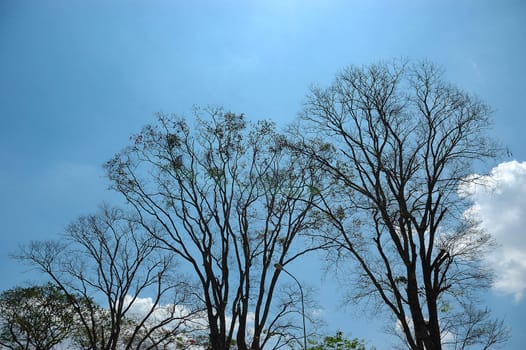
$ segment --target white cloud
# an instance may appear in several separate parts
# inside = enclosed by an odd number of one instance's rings
[[[128,315],[128,317],[139,319],[144,318],[153,307],[153,300],[149,297],[137,297],[134,301],[131,296],[127,295],[125,298],[125,304],[129,305],[131,302],[131,306]],[[174,309],[176,317],[185,317],[191,313],[191,309],[186,306],[182,305],[165,304],[157,306],[151,316],[149,317],[148,321],[153,323],[158,322],[168,317],[171,309]],[[188,326],[197,331],[202,330],[206,330],[208,326],[208,322],[205,313],[197,313],[191,317],[191,321],[186,323]],[[247,335],[252,337],[254,334],[254,330],[255,314],[252,312],[248,312]],[[230,317],[227,317],[227,321],[228,325],[232,321]],[[236,330],[238,326],[236,322],[235,328]],[[196,349],[200,349],[200,347],[196,347]]]
[[[499,245],[497,249],[487,256],[486,261],[495,269],[496,277],[493,287],[496,291],[514,295],[516,302],[521,299],[526,289],[526,162],[511,161],[503,163],[492,169],[491,173],[478,181],[463,188],[464,193],[470,196],[474,202],[468,213],[481,222],[482,227],[492,234]]]
[[[191,309],[184,305],[165,304],[154,307],[153,301],[151,297],[140,298],[142,297],[136,297],[134,301],[132,297],[126,294],[125,300],[125,304],[129,304],[132,303],[129,312],[128,316],[134,318],[139,319],[143,318],[154,308],[153,314],[149,317],[149,322],[158,322],[170,317],[171,312],[173,311],[173,316],[180,318],[186,318],[193,313]],[[191,318],[191,322],[195,327],[200,328],[206,327],[207,322],[204,314],[193,314]]]
[[[153,299],[149,297],[136,297],[134,301],[131,296],[126,295],[124,304],[131,305],[127,316],[133,319],[140,320],[146,317],[153,307],[153,312],[148,318],[145,324],[147,328],[170,317],[173,310],[175,317],[185,318],[187,320],[182,324],[178,324],[179,321],[175,320],[171,323],[163,327],[166,330],[172,330],[173,326],[181,326],[178,337],[180,341],[184,343],[185,349],[192,350],[200,350],[205,349],[193,339],[202,331],[206,331],[207,327],[206,315],[202,313],[193,314],[191,309],[184,305],[163,304],[154,307]],[[167,343],[163,343],[166,349],[172,350],[179,349],[176,343],[171,343],[169,339]]]

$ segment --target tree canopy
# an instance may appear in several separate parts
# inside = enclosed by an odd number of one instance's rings
[[[244,116],[217,109],[196,110],[193,123],[175,116],[158,115],[158,124],[147,126],[132,138],[133,144],[118,154],[106,164],[106,169],[115,189],[123,194],[128,202],[135,208],[145,229],[166,249],[172,252],[188,264],[200,283],[203,301],[207,311],[211,348],[217,350],[227,349],[235,342],[237,349],[259,349],[264,346],[279,347],[294,341],[297,328],[290,315],[298,311],[295,307],[299,300],[296,291],[283,289],[276,295],[280,270],[273,267],[276,263],[285,266],[315,248],[300,242],[301,236],[319,225],[310,214],[317,196],[313,188],[319,181],[319,171],[300,156],[286,147],[285,136],[278,133],[273,123],[268,121],[248,122]]]
[[[345,337],[342,331],[338,331],[333,335],[325,336],[322,340],[317,342],[311,341],[312,345],[307,349],[312,350],[354,350],[352,349],[361,350],[366,350],[365,343],[361,340],[356,338],[352,339]]]
[[[78,347],[92,350],[139,349],[152,349],[172,341],[178,335],[183,335],[186,327],[199,311],[199,305],[192,287],[184,277],[178,275],[173,255],[160,249],[155,240],[145,231],[135,217],[118,208],[105,206],[96,214],[81,217],[69,225],[62,240],[50,241],[35,241],[23,247],[18,257],[36,267],[48,277],[65,297],[75,315],[76,335],[73,339]],[[141,312],[133,312],[138,299],[147,296],[151,297]]]
[[[348,291],[353,300],[374,299],[393,317],[394,330],[410,349],[440,349],[449,342],[468,345],[461,324],[467,324],[478,329],[477,336],[471,333],[469,344],[480,343],[488,345],[505,340],[507,332],[498,321],[472,317],[477,305],[476,293],[491,284],[491,273],[481,263],[481,258],[493,244],[491,236],[463,214],[471,203],[459,192],[460,184],[477,180],[472,175],[475,166],[493,158],[500,149],[488,136],[491,111],[482,101],[445,81],[441,68],[428,62],[402,62],[394,61],[362,67],[351,66],[340,73],[328,88],[312,88],[306,103],[296,141],[291,147],[303,154],[325,172],[324,182],[319,186],[322,205],[318,206],[320,220],[325,220],[328,226],[317,236],[333,245],[330,256],[351,259],[354,273]]]
[[[14,350],[23,349],[29,349],[50,350],[73,334],[74,328],[75,315],[67,296],[60,289],[51,284],[40,286],[18,287],[4,291],[0,294],[0,346]]]
[[[271,120],[251,122],[245,116],[217,108],[195,109],[192,119],[159,113],[156,121],[131,136],[130,144],[104,164],[112,188],[126,198],[126,209],[105,206],[95,215],[82,216],[68,226],[61,240],[33,242],[23,247],[18,257],[44,272],[54,285],[5,291],[0,299],[3,317],[1,345],[12,348],[50,349],[69,336],[77,347],[93,349],[149,349],[199,346],[215,350],[253,350],[303,347],[306,339],[305,318],[311,319],[299,280],[291,274],[298,286],[285,284],[280,278],[286,267],[314,251],[323,251],[332,265],[345,270],[346,294],[351,302],[371,301],[388,315],[392,333],[398,336],[405,348],[416,350],[464,349],[475,345],[486,349],[503,343],[510,333],[501,320],[493,319],[489,310],[480,306],[478,293],[491,285],[492,275],[481,259],[494,246],[493,237],[465,214],[471,203],[460,187],[478,180],[474,170],[479,171],[501,151],[490,135],[491,109],[476,97],[447,82],[441,69],[430,62],[390,61],[361,67],[351,66],[342,71],[328,87],[312,87],[297,123],[282,133]],[[366,349],[362,340],[345,338],[341,332],[312,343],[311,349]],[[133,306],[146,294],[151,301],[142,314],[133,315]],[[191,276],[177,273],[182,266]],[[70,336],[71,324],[75,324],[77,332]]]

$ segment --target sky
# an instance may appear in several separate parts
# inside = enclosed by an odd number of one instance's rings
[[[219,105],[254,120],[269,118],[284,126],[295,119],[311,84],[327,85],[348,64],[362,65],[395,58],[428,59],[444,67],[448,79],[458,86],[478,96],[493,108],[494,126],[492,133],[511,153],[487,167],[486,187],[471,186],[468,190],[475,202],[470,211],[495,237],[499,246],[485,261],[497,272],[496,283],[483,299],[498,317],[503,317],[513,330],[507,349],[521,349],[526,340],[526,199],[526,67],[526,2],[519,0],[442,0],[357,1],[353,0],[180,1],[144,0],[81,1],[77,0],[0,0],[0,223],[0,291],[26,283],[33,277],[25,267],[9,258],[19,245],[34,240],[56,238],[76,216],[94,212],[102,201],[118,201],[118,197],[108,190],[101,165],[129,142],[129,136],[142,126],[153,121],[155,112],[189,114],[193,106]],[[318,288],[321,298],[327,301],[325,313],[329,329],[339,329],[365,339],[379,349],[389,349],[389,339],[382,335],[382,325],[349,308],[341,308],[337,301],[342,295],[327,279],[308,280],[299,265],[290,269],[305,283]]]

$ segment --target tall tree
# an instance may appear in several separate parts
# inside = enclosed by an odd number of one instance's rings
[[[318,208],[320,217],[329,223],[322,237],[333,244],[332,257],[351,257],[354,261],[354,282],[349,292],[355,298],[376,298],[394,317],[403,339],[410,349],[441,349],[443,342],[453,341],[456,345],[482,343],[485,347],[505,340],[508,331],[497,321],[492,321],[486,312],[475,318],[473,304],[477,291],[490,285],[491,275],[481,263],[481,258],[492,243],[491,236],[462,214],[470,202],[459,191],[459,184],[477,180],[472,176],[473,166],[495,156],[498,148],[488,137],[486,132],[490,124],[490,108],[475,97],[460,90],[444,80],[442,70],[428,62],[391,62],[362,67],[349,67],[337,76],[333,84],[326,88],[313,87],[306,102],[297,143],[291,144],[292,149],[302,152],[327,173],[327,179],[318,188],[323,204]],[[471,330],[468,343],[463,335],[466,325]]]
[[[18,258],[25,260],[46,274],[68,299],[76,313],[76,317],[80,330],[75,338],[81,347],[104,350],[127,349],[154,349],[172,339],[175,334],[183,331],[185,323],[190,320],[193,312],[182,312],[180,306],[191,306],[193,293],[186,282],[175,279],[173,254],[168,254],[159,250],[155,240],[144,232],[141,225],[131,216],[119,209],[104,206],[98,215],[83,216],[69,226],[63,240],[55,241],[33,242],[22,249]],[[133,313],[134,304],[142,296],[151,298],[151,303],[145,306],[141,313]],[[99,300],[104,307],[100,307],[91,300]]]
[[[0,295],[0,345],[8,349],[18,350],[23,349],[50,350],[72,335],[74,331],[75,314],[69,302],[68,297],[56,286],[49,284],[44,286],[18,287],[4,291]]]
[[[134,144],[115,156],[105,167],[115,189],[123,194],[142,217],[145,228],[168,249],[187,261],[199,280],[210,329],[209,340],[213,350],[227,350],[235,341],[237,349],[260,349],[264,346],[278,347],[295,340],[298,328],[291,315],[296,309],[298,298],[296,293],[282,295],[280,300],[276,294],[276,287],[281,270],[273,268],[276,263],[285,266],[309,250],[297,242],[301,235],[318,224],[308,215],[316,197],[313,186],[318,181],[318,172],[311,162],[305,163],[301,156],[285,148],[284,136],[280,135],[271,122],[261,121],[255,124],[248,123],[243,116],[225,112],[219,108],[204,111],[196,110],[195,125],[190,125],[182,118],[158,115],[158,124],[145,127],[139,134],[133,136]]]

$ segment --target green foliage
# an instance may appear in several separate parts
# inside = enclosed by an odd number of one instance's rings
[[[49,284],[42,286],[33,286],[25,288],[17,287],[0,293],[0,312],[1,316],[0,337],[0,345],[9,349],[38,349],[45,350],[52,349],[71,334],[74,322],[74,314],[69,302],[68,297],[55,286]]]
[[[351,339],[345,338],[342,331],[337,331],[334,336],[325,336],[321,342],[311,342],[312,346],[307,349],[312,350],[328,350],[332,349],[337,350],[349,350],[353,349],[360,350],[364,350],[366,349],[364,341],[357,338]]]

